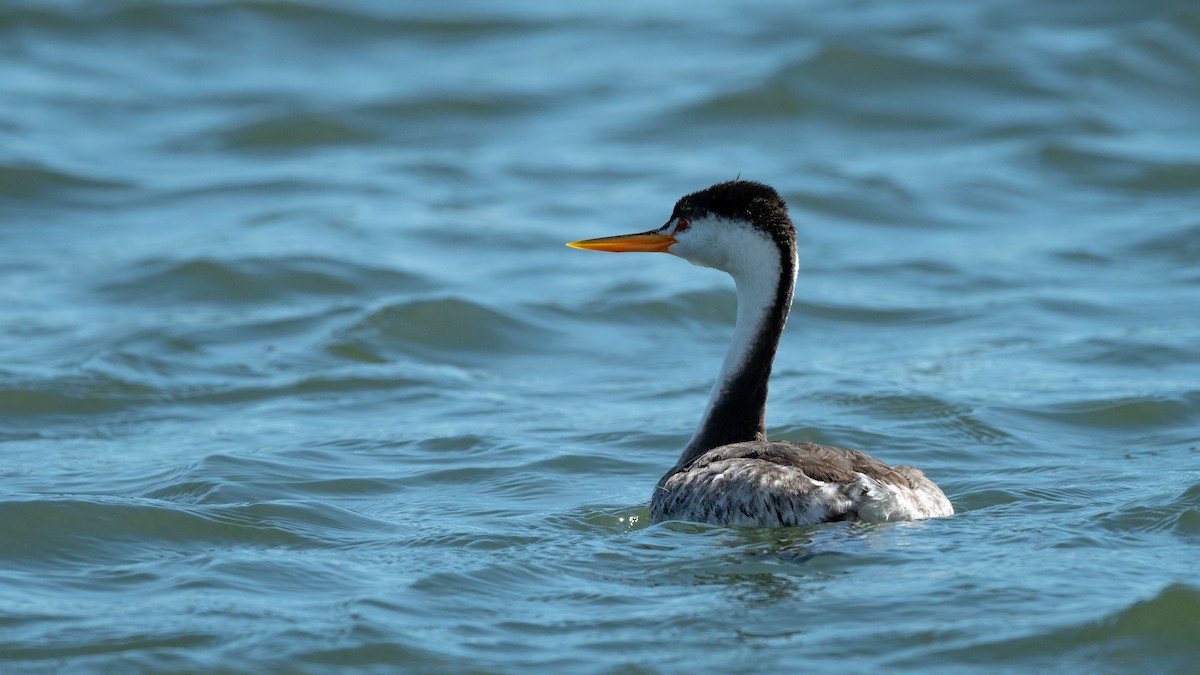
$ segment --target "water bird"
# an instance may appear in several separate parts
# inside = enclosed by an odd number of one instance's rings
[[[674,466],[658,481],[651,499],[651,523],[675,520],[725,525],[787,527],[846,520],[877,522],[951,516],[953,508],[941,489],[914,466],[890,465],[861,451],[806,442],[770,441],[766,439],[765,417],[768,383],[774,358],[791,307],[798,268],[795,230],[782,197],[770,185],[735,179],[679,198],[665,226],[647,232],[570,242],[566,245],[579,249],[618,252],[662,252],[729,273],[735,281],[738,305],[733,337],[699,425]]]

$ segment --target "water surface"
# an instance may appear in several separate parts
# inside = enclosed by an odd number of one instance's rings
[[[0,670],[7,672],[664,672],[735,669],[888,672],[1189,672],[1200,655],[1200,116],[1200,12],[1190,3],[875,2],[569,3],[195,2],[15,2],[0,10]],[[800,234],[802,278],[776,366],[768,418],[770,436],[862,448],[889,462],[919,465],[946,490],[958,513],[952,519],[883,525],[837,524],[779,531],[647,523],[649,491],[692,432],[731,332],[736,300],[728,278],[665,256],[612,256],[568,250],[563,241],[657,227],[680,195],[738,175],[775,185],[788,200]]]

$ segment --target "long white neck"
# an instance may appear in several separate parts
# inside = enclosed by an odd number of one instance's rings
[[[765,438],[765,412],[768,382],[774,357],[791,303],[797,267],[793,252],[790,261],[771,240],[759,239],[757,244],[740,248],[736,258],[729,265],[737,287],[738,309],[735,329],[717,380],[697,429],[681,456],[678,465],[683,466],[708,450],[730,443]]]

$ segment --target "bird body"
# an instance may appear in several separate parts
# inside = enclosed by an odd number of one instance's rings
[[[890,466],[864,452],[803,442],[750,441],[726,445],[704,453],[691,463],[668,472],[659,482],[651,499],[651,522],[672,520],[767,527],[800,526],[832,521],[857,520],[872,522],[921,519],[952,514],[951,508],[942,491],[917,468],[909,466]]]
[[[730,181],[680,198],[665,226],[649,232],[568,243],[575,248],[621,252],[668,252],[696,264],[723,270],[734,278],[738,296],[738,313],[734,335],[699,425],[674,467],[661,478],[651,498],[651,522],[678,520],[728,525],[784,527],[843,520],[883,521],[916,519],[951,515],[954,511],[942,491],[916,467],[889,465],[862,452],[804,442],[768,441],[764,430],[768,383],[775,353],[790,310],[798,266],[794,230],[783,199],[771,187],[751,181]]]

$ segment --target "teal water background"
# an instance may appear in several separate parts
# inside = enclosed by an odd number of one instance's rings
[[[209,672],[1194,672],[1200,657],[1200,12],[1195,2],[681,2],[309,2],[8,0],[0,13],[0,672]],[[567,250],[564,241],[660,226],[677,196],[738,175],[775,185],[791,204],[801,247],[801,280],[771,386],[770,436],[861,448],[889,462],[917,464],[944,488],[959,514],[944,520],[871,526],[844,523],[779,531],[646,523],[650,490],[692,432],[730,335],[736,301],[728,278],[666,256],[616,256]]]

